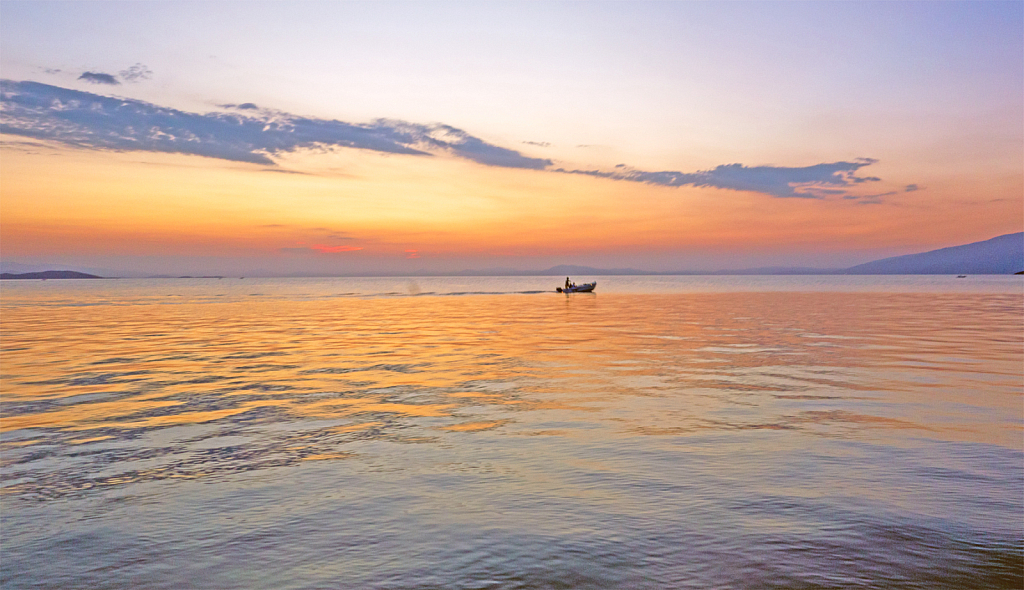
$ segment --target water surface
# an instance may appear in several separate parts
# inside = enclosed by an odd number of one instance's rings
[[[385,279],[235,279],[3,282],[0,300],[0,454],[1,584],[4,588],[958,588],[1021,588],[1024,561],[1024,291],[1019,277],[597,277],[597,294],[554,295],[557,277]]]

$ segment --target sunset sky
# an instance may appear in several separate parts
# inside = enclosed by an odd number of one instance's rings
[[[441,272],[489,268],[543,269],[559,263],[669,271],[785,266],[844,267],[883,257],[978,241],[1024,229],[1024,2],[584,2],[268,2],[4,2],[0,3],[0,254],[5,262],[61,264],[139,273],[210,274],[333,274]]]

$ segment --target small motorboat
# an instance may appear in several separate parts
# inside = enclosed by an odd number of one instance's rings
[[[574,285],[567,288],[560,287],[556,288],[556,292],[561,293],[570,293],[589,292],[593,292],[596,286],[596,280],[595,282],[578,285]]]

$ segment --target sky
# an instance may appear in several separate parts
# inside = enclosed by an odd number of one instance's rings
[[[5,262],[75,266],[144,274],[311,275],[444,273],[470,269],[543,269],[559,264],[666,271],[726,270],[773,266],[839,268],[887,257],[973,242],[1024,230],[1024,2],[22,2],[0,1],[0,257]]]

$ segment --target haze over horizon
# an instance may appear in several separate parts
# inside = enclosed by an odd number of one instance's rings
[[[562,264],[672,272],[782,266],[843,268],[883,258],[970,243],[1024,230],[1024,5],[1019,2],[824,3],[204,3],[62,3],[5,1],[0,6],[0,249],[4,260],[163,274],[282,274],[437,273],[496,267],[540,269]]]

